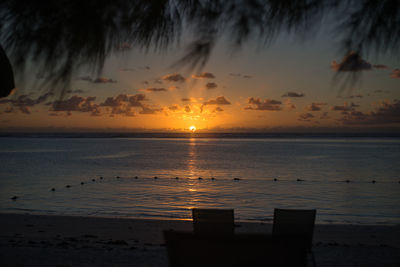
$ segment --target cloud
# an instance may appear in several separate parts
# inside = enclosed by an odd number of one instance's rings
[[[352,102],[349,105],[346,101],[343,106],[331,106],[331,110],[334,111],[342,111],[342,114],[346,114],[347,112],[355,110],[355,109],[353,108],[358,107],[360,106]]]
[[[213,79],[217,77],[213,74],[209,72],[204,72],[200,74],[194,74],[193,73],[192,78],[197,79]]]
[[[95,101],[96,97],[88,96],[90,97],[85,97],[87,98],[75,95],[70,98],[65,100],[60,100],[50,103],[51,106],[50,111],[58,112],[60,111],[73,112],[71,111],[82,112],[92,112],[92,114],[96,114],[97,115],[100,111],[98,110],[99,106],[98,104],[92,103]]]
[[[342,98],[350,99],[357,98],[361,98],[365,97],[361,94],[356,94],[358,95],[351,95],[343,97]]]
[[[376,110],[368,113],[365,113],[353,110],[338,120],[345,124],[360,125],[379,125],[396,124],[400,124],[400,100],[394,100],[393,103],[388,101],[384,101],[380,103]]]
[[[349,54],[345,56],[342,60],[342,62],[338,63],[334,60],[331,64],[331,67],[334,71],[339,72],[348,72],[346,71],[352,72],[356,72],[366,70],[370,70],[372,69],[372,65],[368,62],[362,59],[360,55],[358,53],[354,52],[350,52]]]
[[[249,79],[253,77],[254,76],[248,75],[243,75],[243,78]]]
[[[299,119],[297,120],[302,121],[311,121],[312,118],[314,118],[314,115],[310,113],[303,113],[299,115]]]
[[[285,99],[284,102],[285,105],[288,110],[291,111],[295,109],[296,109],[296,105],[293,103],[292,103],[290,99]]]
[[[206,84],[207,91],[208,90],[209,90],[217,88],[219,86],[217,84],[213,82],[210,82]]]
[[[142,106],[142,110],[138,113],[145,115],[150,115],[155,114],[162,111],[162,109],[160,108],[151,108],[146,106]]]
[[[239,73],[229,73],[230,76],[236,77],[240,77],[242,75]]]
[[[187,104],[184,109],[184,110],[186,113],[190,113],[191,111],[191,109]]]
[[[111,79],[111,78],[100,77],[96,79],[92,82],[95,83],[117,83],[117,81]]]
[[[289,92],[285,93],[287,94],[282,95],[282,97],[304,97],[304,94],[303,93]]]
[[[390,77],[396,79],[400,79],[400,69],[394,69],[390,75]]]
[[[170,109],[168,110],[174,111],[174,112],[179,110],[180,109],[179,105],[173,104],[175,105],[173,105],[167,108]]]
[[[3,104],[9,104],[14,107],[17,107],[22,113],[26,114],[30,114],[30,108],[43,103],[55,95],[51,92],[49,92],[42,95],[35,99],[33,99],[28,95],[27,94],[21,95],[14,99],[1,99],[0,101],[0,105]]]
[[[277,111],[282,110],[282,106],[281,108],[282,103],[281,101],[266,99],[262,100],[259,98],[250,97],[249,99],[248,97],[248,103],[249,105],[244,109],[248,110],[273,111]]]
[[[218,107],[216,107],[215,110],[215,112],[220,112],[224,111],[222,108]]]
[[[192,100],[189,98],[181,98],[181,101],[184,102],[189,102]]]
[[[162,77],[161,78],[162,80],[170,82],[184,82],[186,80],[181,74],[175,73],[173,74],[169,74]]]
[[[131,106],[134,107],[141,107],[142,105],[142,103],[140,102],[147,100],[146,96],[143,94],[135,94],[137,95],[130,96],[128,97],[128,101]]]
[[[117,107],[123,104],[123,102],[128,102],[129,98],[126,94],[121,94],[116,97],[107,97],[105,101],[104,102],[100,104],[100,106],[111,107]]]
[[[378,69],[388,69],[388,66],[381,64],[376,64],[372,66],[375,68]]]
[[[145,88],[147,89],[143,89],[149,92],[164,92],[169,91],[165,88]]]
[[[147,100],[145,95],[143,94],[138,94],[130,96],[125,94],[121,94],[115,97],[109,97],[102,103],[98,106],[105,107],[110,107],[111,109],[111,114],[114,115],[118,115],[135,116],[135,112],[132,108],[136,107],[140,107],[144,110],[144,106],[142,102],[143,101]]]
[[[324,105],[326,105],[326,103],[313,103],[315,102],[312,103],[307,105],[305,108],[306,111],[319,111],[321,110],[321,106]]]
[[[209,100],[203,103],[203,105],[231,105],[231,104],[224,96],[221,96],[217,97],[214,101],[214,99]]]

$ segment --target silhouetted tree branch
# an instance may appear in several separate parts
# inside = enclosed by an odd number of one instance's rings
[[[229,35],[234,46],[239,47],[251,37],[265,44],[272,43],[280,33],[293,33],[299,35],[310,33],[313,28],[319,25],[321,20],[328,15],[336,17],[337,31],[342,37],[342,50],[345,55],[355,50],[360,56],[372,50],[379,53],[391,52],[398,55],[400,44],[400,0],[234,0],[230,1],[216,0],[116,0],[112,1],[102,0],[75,1],[71,0],[44,1],[18,0],[3,0],[0,4],[0,43],[11,60],[15,72],[22,74],[28,62],[33,62],[38,73],[46,73],[46,82],[51,87],[62,91],[69,83],[74,73],[82,67],[89,67],[95,72],[101,72],[106,58],[113,53],[118,53],[125,47],[162,50],[178,43],[183,31],[183,27],[190,29],[197,37],[188,48],[187,54],[175,64],[201,69],[206,63],[220,36]],[[1,72],[1,85],[0,96],[8,95],[14,85],[3,81],[12,79],[12,70]],[[1,50],[0,64],[2,69],[9,69],[8,60]]]

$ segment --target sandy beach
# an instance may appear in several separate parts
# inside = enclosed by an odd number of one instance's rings
[[[18,214],[2,214],[0,216],[0,266],[169,266],[162,231],[168,229],[192,231],[192,221],[136,219],[123,219],[88,217],[58,216]],[[318,266],[400,266],[400,226],[327,225],[316,225],[314,235],[314,252]],[[271,233],[271,224],[256,223],[238,222],[235,231],[239,233]]]

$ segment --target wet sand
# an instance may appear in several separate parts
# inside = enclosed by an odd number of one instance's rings
[[[170,229],[192,231],[192,221],[166,220],[132,219],[62,216],[33,215],[23,214],[0,214],[0,266],[161,266],[169,266],[162,231]],[[315,225],[313,250],[316,258],[317,266],[400,266],[400,225],[395,226],[333,225]],[[257,223],[237,222],[236,233],[271,233],[271,224],[265,223]]]

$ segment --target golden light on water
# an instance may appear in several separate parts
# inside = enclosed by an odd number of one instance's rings
[[[195,132],[196,131],[196,127],[193,125],[189,127],[189,129],[191,132]]]

